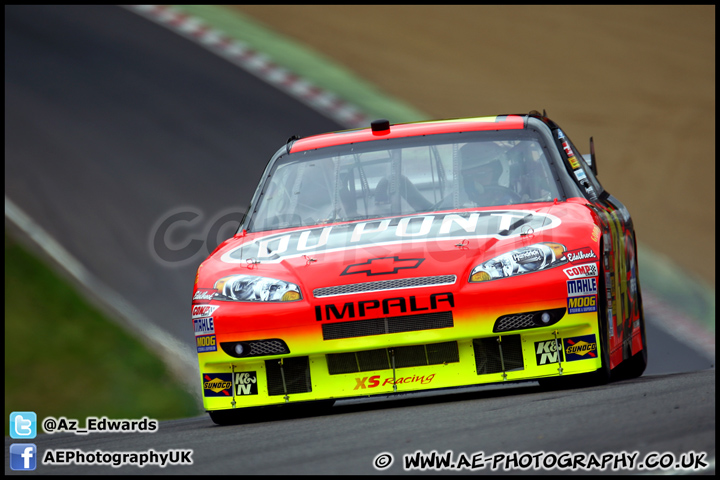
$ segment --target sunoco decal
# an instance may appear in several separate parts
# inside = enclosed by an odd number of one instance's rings
[[[566,361],[573,361],[597,358],[598,353],[598,349],[595,334],[583,336],[563,339],[563,344]]]
[[[232,385],[232,373],[203,373],[203,393],[205,397],[231,397],[232,393],[231,389]]]
[[[236,372],[234,381],[236,396],[248,395],[258,395],[257,376],[256,371],[251,371],[249,372]]]
[[[375,247],[413,242],[427,242],[435,240],[462,240],[470,238],[508,238],[517,237],[529,230],[537,232],[558,227],[561,223],[560,219],[550,214],[521,210],[501,210],[497,211],[466,212],[438,215],[422,215],[390,218],[315,228],[265,236],[243,244],[224,254],[220,260],[227,263],[246,263],[249,258],[268,263],[278,263],[284,258],[297,257],[311,253],[340,251],[371,246]]]

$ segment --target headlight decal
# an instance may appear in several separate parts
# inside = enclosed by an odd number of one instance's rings
[[[563,256],[566,249],[564,245],[556,243],[539,243],[528,246],[522,247],[495,257],[473,268],[469,280],[473,283],[487,281],[540,271],[564,263]]]
[[[283,302],[299,300],[302,298],[299,287],[293,283],[271,278],[246,275],[232,275],[219,279],[214,286],[218,293],[214,296],[216,300],[257,302]]]

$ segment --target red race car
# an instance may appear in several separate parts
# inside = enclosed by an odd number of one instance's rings
[[[237,234],[220,245],[199,267],[192,302],[192,319],[196,336],[204,404],[214,423],[235,423],[249,413],[244,408],[318,401],[328,404],[342,398],[532,379],[547,384],[603,384],[613,378],[641,376],[648,361],[633,223],[626,208],[599,184],[591,138],[589,155],[581,156],[566,134],[542,113],[394,124],[379,119],[366,128],[291,139],[271,158]]]

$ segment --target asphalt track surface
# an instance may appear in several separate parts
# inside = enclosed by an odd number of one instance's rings
[[[120,294],[144,319],[178,339],[190,352],[194,347],[188,312],[196,267],[206,254],[206,243],[184,261],[164,262],[153,245],[153,232],[171,214],[188,210],[200,216],[168,233],[167,241],[177,249],[205,236],[222,214],[244,212],[268,158],[292,134],[304,135],[341,129],[340,125],[187,40],[116,6],[81,7],[5,6],[5,194],[108,288]],[[286,412],[281,417],[259,416],[240,426],[216,427],[206,416],[162,423],[158,433],[69,435],[39,435],[34,441],[41,453],[51,448],[116,451],[193,449],[194,465],[173,467],[39,466],[36,473],[86,474],[99,473],[323,473],[375,473],[371,460],[380,452],[392,452],[396,461],[387,473],[402,473],[401,456],[417,450],[460,453],[529,451],[613,452],[630,451],[706,452],[715,467],[715,372],[710,360],[659,328],[648,315],[649,367],[642,378],[593,389],[544,392],[531,383],[509,388],[458,389],[449,395],[418,394],[383,402],[343,401],[325,412]],[[233,232],[230,220],[215,233],[218,239]],[[6,438],[6,473],[10,473],[8,451],[12,439]]]

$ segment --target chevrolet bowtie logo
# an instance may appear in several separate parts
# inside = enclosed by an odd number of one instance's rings
[[[371,259],[366,262],[347,266],[341,275],[359,274],[364,273],[368,276],[382,275],[387,274],[394,274],[403,269],[413,269],[418,267],[424,260],[424,258],[414,259],[400,259],[396,256],[392,257],[386,257]]]

